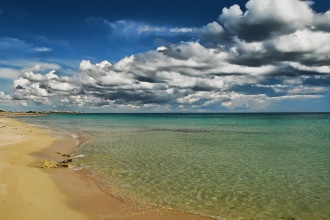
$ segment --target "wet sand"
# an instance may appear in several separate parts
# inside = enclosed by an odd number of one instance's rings
[[[36,168],[29,166],[37,161],[46,160],[60,161],[66,159],[54,152],[71,153],[77,145],[75,140],[68,134],[62,133],[53,133],[45,129],[40,129],[23,123],[11,118],[4,118],[0,117],[0,210],[0,219],[14,220],[19,219],[33,220],[46,219],[98,219],[153,220],[182,220],[186,219],[193,220],[205,220],[210,218],[169,209],[143,206],[128,201],[124,201],[113,197],[102,192],[94,181],[82,171],[75,171],[71,169],[64,168],[46,169]]]

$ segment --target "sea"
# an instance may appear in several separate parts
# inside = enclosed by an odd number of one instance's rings
[[[117,114],[103,114],[53,114],[35,117],[26,117],[21,119],[31,124],[45,127],[49,129],[70,132],[75,138],[84,137],[86,140],[76,148],[74,153],[79,156],[75,161],[75,169],[87,169],[101,186],[102,189],[116,197],[142,204],[169,208],[223,220],[241,219],[260,220],[330,220],[330,113],[209,113]]]

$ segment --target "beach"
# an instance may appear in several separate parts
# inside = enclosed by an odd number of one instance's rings
[[[33,220],[44,219],[133,219],[141,220],[156,219],[164,220],[169,219],[183,219],[200,220],[209,218],[169,209],[149,206],[144,206],[131,202],[115,198],[102,192],[94,181],[87,176],[71,169],[65,168],[43,169],[31,166],[38,161],[49,160],[60,161],[65,159],[55,152],[61,152],[70,154],[77,145],[76,141],[69,134],[61,133],[55,133],[48,130],[35,127],[19,121],[14,118],[0,117],[0,219],[12,220],[17,219]]]

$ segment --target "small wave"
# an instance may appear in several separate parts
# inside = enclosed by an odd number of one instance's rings
[[[88,166],[84,164],[79,164],[75,165],[72,169],[75,171],[88,170],[89,166]]]
[[[81,166],[77,166],[72,168],[73,171],[79,171],[85,168],[82,164]]]
[[[71,134],[71,137],[76,141],[76,145],[79,145],[80,143],[79,136],[76,134]]]
[[[73,158],[75,159],[87,157],[85,156],[87,155],[79,154],[78,155],[74,155]]]

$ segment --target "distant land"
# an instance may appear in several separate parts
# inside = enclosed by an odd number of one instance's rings
[[[9,111],[1,110],[0,108],[0,116],[5,117],[23,116],[35,116],[51,114],[81,114],[84,112],[80,111],[60,111],[56,110],[52,111],[25,111],[27,112],[19,111]]]

